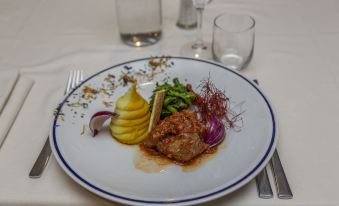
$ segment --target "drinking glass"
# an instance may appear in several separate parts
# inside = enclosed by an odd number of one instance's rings
[[[211,2],[213,0],[191,0],[193,1],[193,5],[197,12],[197,34],[196,39],[195,41],[190,43],[183,46],[181,50],[181,54],[185,56],[189,56],[191,57],[208,59],[211,58],[211,51],[210,44],[204,41],[203,42],[202,32],[202,28],[203,14],[205,6]]]
[[[231,69],[240,70],[246,67],[250,61],[252,57],[254,48],[255,24],[255,20],[250,16],[239,14],[221,14],[215,18],[214,22],[213,33],[212,48],[212,52],[214,60],[222,63]]]
[[[117,21],[121,38],[124,43],[131,46],[140,47],[144,46],[151,45],[157,42],[161,39],[162,16],[161,9],[161,0],[116,0],[116,5]]]

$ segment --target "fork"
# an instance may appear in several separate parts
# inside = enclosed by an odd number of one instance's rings
[[[48,136],[42,149],[30,172],[29,175],[30,178],[40,178],[50,158],[52,152],[51,147],[49,141],[49,136]],[[65,95],[66,95],[79,84],[83,79],[83,71],[81,70],[71,70],[68,79],[64,94]]]
[[[278,198],[283,199],[292,199],[293,195],[291,190],[286,176],[283,167],[281,163],[277,149],[275,149],[275,150],[272,157],[270,161],[271,169],[272,167],[272,172],[274,177],[277,190]],[[273,197],[272,189],[271,189],[269,180],[267,174],[266,168],[264,168],[264,169],[256,178],[257,185],[258,187],[259,197],[264,198],[269,198]],[[265,197],[265,193],[269,190],[270,190],[271,196],[269,195]],[[254,79],[256,80],[252,80],[258,85],[259,85],[258,80]],[[266,190],[264,190],[268,188],[270,189]]]

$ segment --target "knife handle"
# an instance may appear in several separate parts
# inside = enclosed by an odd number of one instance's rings
[[[271,162],[270,160],[272,170],[276,185],[278,197],[281,199],[292,199],[293,197],[292,191],[291,190],[286,176],[279,157],[277,150],[275,150],[271,159]]]
[[[266,166],[256,177],[256,182],[258,194],[259,197],[264,199],[268,199],[273,197],[273,194],[269,179],[267,173]]]

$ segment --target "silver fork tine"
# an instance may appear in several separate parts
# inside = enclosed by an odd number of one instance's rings
[[[71,87],[72,80],[74,73],[74,72],[72,69],[69,74],[68,82],[67,83],[64,94],[65,95],[68,93]]]
[[[70,90],[74,88],[75,88],[76,84],[77,76],[77,70],[75,70],[74,73],[72,80],[72,84],[71,85]]]
[[[76,86],[79,85],[80,81],[81,71],[79,70],[75,70],[77,71],[76,75],[77,73],[76,78]]]
[[[83,82],[84,77],[83,70],[80,70],[80,81],[79,84],[82,80]]]
[[[52,151],[49,142],[49,138],[47,138],[43,147],[40,153],[31,170],[29,174],[29,177],[33,178],[37,178],[41,177],[41,175],[48,162]],[[69,76],[67,84],[65,91],[65,95],[73,88],[81,82],[83,78],[80,74],[83,72],[71,70]]]

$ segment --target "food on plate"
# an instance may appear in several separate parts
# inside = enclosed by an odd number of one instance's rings
[[[213,146],[217,145],[222,142],[226,135],[225,125],[224,125],[222,121],[215,116],[210,116],[206,121],[205,128],[204,139],[205,143],[209,144],[210,147],[215,147]]]
[[[233,114],[229,107],[229,99],[224,92],[217,88],[209,78],[201,81],[199,93],[194,92],[191,85],[182,85],[178,79],[173,79],[174,87],[166,83],[161,85],[157,84],[155,91],[158,89],[164,89],[166,92],[161,113],[163,118],[154,128],[150,133],[149,137],[142,142],[141,146],[148,149],[155,151],[179,163],[185,163],[189,162],[202,154],[207,153],[213,148],[224,140],[226,133],[226,128],[234,128],[234,122],[239,120],[239,114]],[[184,108],[189,108],[180,111],[182,102],[186,104]],[[176,111],[171,111],[172,104]],[[171,103],[166,105],[166,100]],[[178,98],[172,102],[172,98]]]
[[[97,135],[100,130],[101,130],[104,123],[106,121],[111,118],[115,118],[117,115],[118,114],[108,111],[101,111],[97,112],[93,115],[92,116],[90,120],[89,126],[92,133],[93,137]]]
[[[128,91],[116,101],[115,113],[118,115],[117,118],[112,118],[110,125],[110,129],[112,136],[122,143],[129,144],[136,144],[140,142],[145,139],[148,135],[148,128],[150,117],[149,105],[145,99],[137,92],[135,82]]]
[[[179,78],[174,78],[173,81],[173,85],[170,84],[166,82],[162,84],[157,83],[154,91],[152,97],[151,95],[150,105],[153,105],[155,92],[162,90],[166,91],[165,92],[165,95],[160,117],[162,119],[176,112],[189,107],[193,102],[196,96],[194,92],[188,90],[187,86],[183,85],[178,79]]]
[[[154,149],[170,158],[180,162],[186,162],[192,159],[198,155],[204,152],[209,146],[204,142],[203,138],[204,130],[204,126],[201,121],[199,121],[195,112],[187,110],[182,110],[171,115],[160,121],[158,125],[153,129],[149,136],[142,144],[142,146],[152,149]]]
[[[199,86],[200,92],[196,93],[190,84],[185,85],[180,82],[178,78],[175,78],[172,85],[166,82],[162,84],[157,83],[152,95],[151,95],[149,104],[137,91],[135,81],[125,94],[117,99],[114,113],[106,112],[97,113],[91,120],[90,126],[94,135],[100,130],[103,123],[107,118],[111,118],[110,129],[112,136],[120,142],[127,144],[136,144],[141,143],[140,147],[146,151],[162,156],[181,164],[185,164],[190,162],[200,155],[208,152],[223,141],[226,135],[226,128],[234,128],[234,122],[239,120],[239,114],[233,114],[229,108],[229,99],[224,92],[217,88],[210,79],[202,80]]]
[[[194,104],[196,107],[198,112],[201,116],[202,121],[208,122],[211,117],[216,118],[223,123],[226,128],[234,128],[236,122],[241,121],[241,116],[242,112],[234,113],[230,108],[230,99],[226,96],[225,92],[216,87],[210,78],[206,79],[202,80],[199,86],[200,90],[199,95],[195,99]]]
[[[163,101],[165,94],[165,90],[159,90],[161,91],[156,91],[154,95],[153,102],[152,110],[149,126],[148,132],[149,131],[150,133],[157,124],[160,119],[161,112],[163,103]]]

